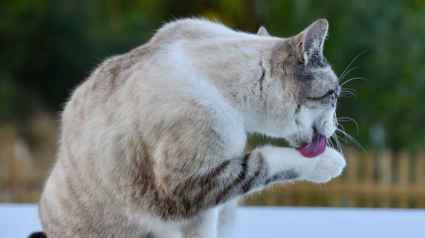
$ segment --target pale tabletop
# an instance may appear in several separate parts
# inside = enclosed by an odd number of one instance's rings
[[[425,238],[425,210],[389,209],[363,209],[341,208],[312,208],[272,207],[241,207],[238,209],[235,238],[240,238],[275,238],[279,237],[314,238],[319,238],[323,237],[330,238],[403,238]],[[41,226],[37,216],[37,206],[33,204],[0,204],[0,238],[22,238],[27,237],[30,233],[41,230]]]

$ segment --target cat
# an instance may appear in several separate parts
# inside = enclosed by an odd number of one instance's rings
[[[232,237],[236,205],[240,198],[275,183],[300,180],[306,180],[321,183],[340,175],[346,164],[342,154],[334,149],[326,146],[327,140],[336,130],[335,114],[337,99],[341,90],[338,79],[323,55],[323,47],[329,24],[324,18],[315,22],[299,34],[288,38],[272,37],[263,26],[254,34],[235,31],[221,24],[203,19],[181,19],[164,25],[148,42],[127,53],[106,59],[73,93],[62,114],[60,145],[57,160],[46,183],[39,204],[39,214],[46,237],[119,237],[180,238],[187,237],[217,238]],[[248,134],[254,132],[286,139],[294,148],[266,146],[242,155]]]

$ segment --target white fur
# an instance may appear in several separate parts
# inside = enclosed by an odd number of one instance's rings
[[[297,103],[293,81],[280,79],[284,73],[280,68],[273,75],[271,61],[271,50],[284,39],[267,36],[265,29],[261,31],[262,36],[233,31],[222,25],[202,20],[186,19],[165,25],[148,44],[157,49],[155,54],[133,65],[126,79],[126,83],[113,101],[108,101],[105,107],[114,109],[115,123],[112,127],[108,124],[103,112],[96,113],[81,125],[71,123],[75,113],[70,105],[64,111],[64,126],[64,130],[81,133],[80,138],[69,145],[76,158],[85,158],[95,147],[95,154],[87,161],[83,160],[79,161],[82,170],[74,172],[89,174],[96,171],[102,179],[97,186],[109,189],[116,193],[113,186],[108,185],[121,180],[119,168],[130,161],[115,160],[119,158],[133,159],[133,155],[116,155],[118,146],[114,140],[119,133],[129,139],[143,137],[144,141],[155,141],[156,150],[152,154],[156,164],[162,164],[165,157],[161,148],[174,148],[157,140],[158,134],[152,127],[158,120],[162,120],[164,128],[168,128],[177,120],[184,120],[197,113],[207,113],[210,117],[208,122],[225,144],[225,148],[216,149],[205,146],[200,153],[207,152],[203,161],[191,161],[203,165],[194,168],[193,174],[198,175],[207,173],[217,165],[232,158],[237,159],[245,147],[247,132],[256,132],[288,139],[295,146],[310,142],[313,134],[313,126],[321,133],[329,137],[335,130],[333,123],[334,108],[327,107],[313,109]],[[200,212],[192,218],[175,221],[168,221],[155,217],[143,208],[130,204],[125,207],[117,206],[114,201],[101,197],[114,205],[104,208],[111,214],[121,215],[124,208],[126,222],[133,229],[121,231],[119,225],[112,231],[121,232],[122,237],[134,237],[147,235],[146,230],[159,238],[166,237],[181,238],[185,237],[220,238],[232,237],[232,230],[234,211],[238,197],[218,206]],[[340,174],[345,165],[342,155],[331,148],[327,148],[323,154],[313,159],[305,158],[293,148],[263,147],[252,152],[262,154],[269,169],[269,176],[290,169],[300,174],[300,179],[316,182],[325,182]],[[60,166],[57,164],[46,185],[45,196],[54,207],[57,202],[54,195],[66,178],[61,177]],[[72,100],[76,100],[86,94],[96,78],[101,78],[99,71],[95,71],[90,80],[86,81],[75,93]],[[197,133],[189,124],[182,133],[189,136],[185,142],[199,146],[190,136]],[[161,166],[153,166],[154,173],[161,176],[164,172]],[[141,122],[138,128],[129,127],[134,121]],[[91,92],[88,94],[94,99],[102,96]],[[173,186],[180,181],[171,181],[169,187]],[[257,85],[262,76],[262,89]],[[188,101],[197,105],[192,107]],[[264,188],[260,187],[250,192]]]
[[[232,150],[229,154],[234,156],[240,153],[245,145],[246,137],[246,131],[263,133],[273,136],[286,138],[293,137],[292,142],[310,142],[313,134],[312,125],[316,124],[319,131],[328,137],[335,131],[332,121],[332,116],[335,110],[314,110],[302,106],[298,114],[293,114],[296,107],[294,96],[281,90],[280,81],[270,78],[270,66],[264,63],[269,61],[270,54],[265,49],[269,48],[280,39],[272,37],[266,37],[234,32],[223,26],[201,21],[186,20],[188,25],[195,28],[193,23],[199,24],[200,29],[205,32],[214,33],[212,38],[206,38],[201,41],[181,40],[168,46],[161,60],[166,62],[167,68],[160,71],[168,72],[167,83],[171,83],[178,89],[189,93],[187,95],[214,111],[215,119],[219,122],[219,128]],[[326,182],[340,174],[345,165],[345,161],[341,154],[328,147],[323,154],[313,159],[304,158],[298,151],[291,148],[264,147],[257,150],[266,157],[270,175],[283,170],[292,169],[301,174],[301,179],[317,182]],[[218,208],[213,208],[201,214],[184,226],[185,234],[199,234],[199,237],[231,237],[232,231],[231,225],[219,229],[221,236],[216,236]],[[257,103],[258,99],[254,97],[247,103],[241,103],[240,98],[229,95],[230,91],[237,91],[242,95],[249,95],[253,90],[253,86],[263,73],[261,67],[265,69],[266,81],[273,85],[269,95],[271,115],[265,115]],[[238,47],[226,47],[226,45],[239,44],[240,41],[250,41],[251,47],[246,48]]]
[[[326,182],[335,177],[341,174],[343,168],[345,167],[346,163],[342,155],[332,148],[327,147],[324,153],[314,158],[307,158],[301,155],[301,153],[293,149],[289,148],[266,147],[256,150],[262,153],[267,158],[270,167],[269,174],[272,175],[285,170],[291,170],[291,169],[300,174],[299,180],[306,180],[319,183]]]

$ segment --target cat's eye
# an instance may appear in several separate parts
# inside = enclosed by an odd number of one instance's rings
[[[339,96],[338,95],[334,90],[330,90],[322,96],[316,97],[308,97],[309,100],[318,101],[325,99],[329,97],[334,97],[331,99],[335,99]]]

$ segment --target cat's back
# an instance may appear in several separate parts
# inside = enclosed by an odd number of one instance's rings
[[[158,31],[151,40],[150,42],[156,44],[162,45],[167,44],[171,44],[181,40],[205,40],[217,38],[227,38],[236,37],[240,34],[225,26],[220,23],[216,22],[212,22],[204,19],[196,19],[189,18],[171,22],[165,25],[160,29]]]
[[[150,41],[124,54],[113,56],[103,61],[99,66],[84,83],[77,88],[73,95],[86,94],[91,94],[93,99],[101,99],[106,100],[110,98],[110,94],[115,93],[116,89],[120,89],[127,86],[127,84],[137,73],[138,79],[142,78],[147,88],[151,82],[160,84],[162,79],[168,79],[160,74],[165,74],[169,71],[178,71],[175,65],[179,61],[184,61],[177,45],[184,44],[193,44],[193,42],[211,42],[218,38],[222,40],[247,36],[247,34],[236,32],[221,24],[202,19],[193,19],[189,18],[168,23],[158,30],[151,39]]]
[[[194,68],[192,63],[197,61],[193,56],[187,54],[187,46],[193,44],[202,44],[211,45],[218,40],[233,39],[247,36],[247,34],[236,32],[220,24],[201,19],[184,19],[166,24],[154,35],[150,41],[126,53],[108,58],[93,72],[89,78],[76,89],[66,106],[63,114],[64,124],[68,118],[73,122],[80,121],[86,123],[87,115],[103,114],[112,108],[126,110],[122,114],[133,111],[141,111],[140,105],[144,105],[148,108],[165,108],[169,117],[176,105],[183,105],[189,102],[193,104],[209,104],[208,100],[214,98],[216,104],[220,106],[222,93],[205,75],[205,71],[201,72]],[[172,108],[163,107],[168,105]],[[177,113],[182,114],[181,110]]]

